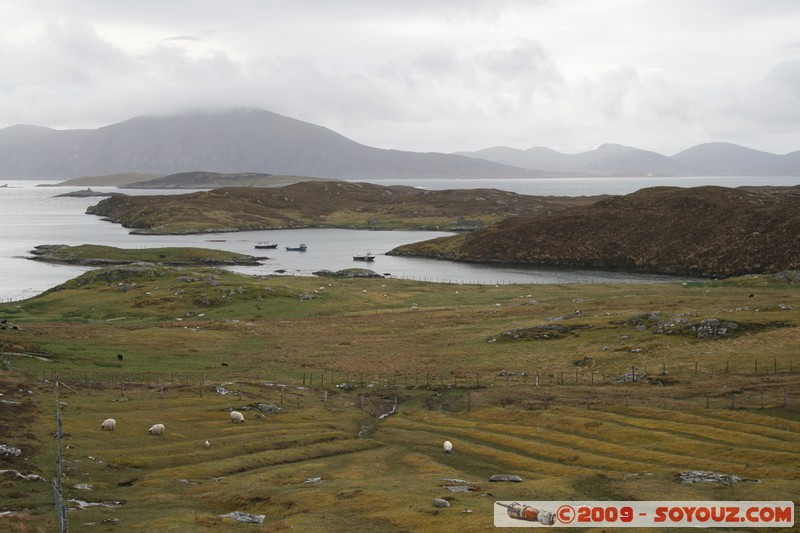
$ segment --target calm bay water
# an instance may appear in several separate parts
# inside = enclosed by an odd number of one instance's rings
[[[29,260],[31,250],[39,244],[99,244],[127,248],[177,246],[195,246],[220,249],[268,257],[260,267],[237,267],[232,270],[249,274],[271,274],[281,271],[293,275],[308,275],[321,269],[336,270],[364,265],[379,273],[394,277],[439,282],[468,283],[620,283],[680,281],[675,277],[640,275],[609,272],[474,265],[383,255],[397,246],[449,234],[440,232],[396,231],[363,231],[332,229],[309,229],[258,231],[181,236],[151,236],[131,235],[125,228],[85,213],[86,208],[99,202],[101,198],[58,198],[54,196],[82,188],[36,187],[36,181],[10,181],[0,191],[0,302],[31,297],[78,275],[88,268],[47,264]],[[726,186],[755,185],[799,185],[800,178],[570,178],[523,180],[429,180],[375,181],[385,185],[398,183],[432,189],[496,188],[532,195],[575,196],[605,194],[626,194],[647,186],[666,185],[689,187],[709,184]],[[377,255],[374,264],[354,263],[352,256],[368,252]],[[178,194],[190,191],[124,190],[126,194]],[[254,250],[254,244],[261,241],[277,242],[280,246],[275,250]],[[308,244],[308,252],[287,252],[283,247]],[[118,191],[112,187],[92,187],[99,192]]]

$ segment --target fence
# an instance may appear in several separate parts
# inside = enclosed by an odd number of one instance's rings
[[[232,394],[240,398],[265,399],[284,405],[284,393],[292,395],[285,406],[298,408],[316,401],[326,406],[339,398],[350,397],[349,404],[364,405],[364,398],[399,399],[400,403],[414,396],[426,398],[427,408],[439,411],[465,411],[496,406],[533,410],[565,406],[593,409],[642,407],[664,409],[797,409],[800,405],[800,372],[796,372],[797,365],[772,360],[770,365],[753,366],[750,372],[734,372],[734,367],[728,363],[720,372],[712,372],[697,365],[678,366],[675,374],[670,374],[665,364],[659,365],[656,375],[648,374],[644,368],[633,367],[612,372],[585,368],[539,373],[501,371],[492,373],[444,372],[350,372],[342,370],[326,370],[295,372],[278,379],[267,371],[236,372],[228,370],[192,372],[62,372],[58,376],[40,368],[28,374],[37,379],[61,383],[71,391],[89,395],[112,391],[120,396],[146,394],[163,395],[178,391],[197,395]],[[3,361],[6,368],[15,365],[6,356]],[[223,388],[220,383],[230,383]]]

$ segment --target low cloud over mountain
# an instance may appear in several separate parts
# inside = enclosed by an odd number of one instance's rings
[[[55,130],[36,126],[18,125],[0,130],[0,179],[59,179],[130,172],[169,174],[199,170],[224,173],[258,172],[262,173],[347,179],[396,178],[517,178],[541,176],[539,172],[457,155],[378,149],[354,142],[326,128],[259,109],[241,108],[215,112],[191,112],[168,116],[142,116],[94,130]]]
[[[96,129],[74,130],[56,130],[39,126],[17,125],[0,130],[0,179],[60,179],[134,172],[165,175],[184,172],[255,173],[346,179],[429,178],[490,178],[495,179],[578,176],[800,175],[800,151],[778,155],[724,143],[703,144],[671,156],[620,145],[606,144],[592,151],[576,154],[565,154],[541,147],[524,150],[502,147],[452,154],[415,152],[381,149],[357,143],[329,129],[256,108],[237,108],[223,111],[197,111],[165,116],[142,116]]]

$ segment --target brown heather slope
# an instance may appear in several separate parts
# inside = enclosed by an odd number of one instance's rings
[[[106,199],[88,208],[87,213],[99,215],[142,233],[176,234],[307,227],[338,227],[364,229],[397,229],[462,230],[485,226],[508,216],[552,212],[576,205],[591,203],[602,197],[545,197],[529,196],[493,189],[423,190],[406,186],[389,186],[337,181],[310,181],[274,188],[230,187],[183,195],[145,196],[120,196]]]
[[[644,189],[628,195],[606,198],[595,203],[553,213],[509,218],[486,228],[462,235],[403,246],[389,252],[394,255],[420,256],[472,262],[494,262],[611,269],[659,273],[707,276],[730,276],[800,268],[800,187],[762,192],[711,186],[692,188],[659,187]]]

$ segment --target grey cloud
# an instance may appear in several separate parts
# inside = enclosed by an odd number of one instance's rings
[[[203,41],[199,38],[193,36],[185,35],[181,35],[177,36],[169,37],[162,39],[165,41],[183,41],[199,42]]]

